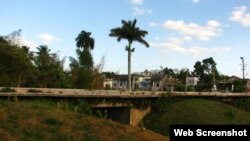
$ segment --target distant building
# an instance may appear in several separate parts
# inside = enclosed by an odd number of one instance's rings
[[[114,79],[113,77],[112,88],[115,89],[127,89],[128,81],[128,75],[115,75]]]
[[[111,79],[105,79],[103,83],[103,87],[107,89],[113,89],[113,80]]]
[[[175,86],[179,84],[179,82],[178,80],[173,78],[170,76],[163,75],[159,74],[150,75],[149,73],[141,74],[137,73],[139,74],[132,74],[131,79],[131,86],[133,90],[144,90],[163,91],[173,91]],[[103,84],[104,88],[109,89],[127,89],[128,85],[128,75],[115,75],[110,78],[105,79]]]
[[[151,82],[151,90],[156,91],[165,91],[172,92],[174,91],[174,87],[180,83],[177,79],[173,78],[171,77],[173,76],[161,75],[154,75],[153,77],[152,75]]]
[[[199,78],[197,77],[186,77],[186,82],[187,86],[196,86],[199,80]]]
[[[111,78],[108,78],[104,80],[103,85],[105,89],[126,89],[127,87],[127,83],[128,79],[127,75],[116,75]]]
[[[147,76],[146,77],[142,76],[140,78],[139,76],[139,81],[137,82],[138,84],[138,89],[141,90],[150,90],[151,86],[151,77]]]
[[[156,91],[163,91],[164,87],[163,77],[160,75],[154,75],[153,77],[152,75],[151,82],[151,86],[152,84],[151,89],[151,90]]]
[[[227,92],[233,92],[235,89],[234,90],[235,86],[234,82],[237,81],[243,81],[242,79],[236,76],[232,76],[227,79],[229,80],[223,81],[218,83],[218,86],[219,90]],[[246,85],[246,89],[249,93],[250,91],[250,80],[248,79],[247,78],[244,88]]]
[[[226,81],[231,82],[238,80],[242,80],[242,79],[236,76],[232,76]]]

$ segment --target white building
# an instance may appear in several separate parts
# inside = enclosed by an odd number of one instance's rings
[[[114,78],[109,79],[105,79],[103,84],[104,88],[111,89],[126,89],[128,84],[128,79],[127,75],[115,75]]]
[[[199,80],[199,78],[197,77],[186,77],[186,84],[189,86],[196,86]]]

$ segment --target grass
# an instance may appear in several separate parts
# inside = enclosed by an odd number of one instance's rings
[[[61,108],[58,108],[58,103],[48,100],[49,101],[43,100],[6,100],[0,99],[0,141],[66,141],[134,141],[142,141],[140,140],[149,141],[168,141],[168,138],[166,137],[150,131],[145,131],[140,128],[120,124],[107,120],[94,117],[88,116],[78,111],[70,110],[65,110]]]
[[[144,118],[144,123],[145,127],[156,132],[160,133],[164,135],[169,135],[169,125],[174,124],[250,124],[250,113],[244,110],[228,105],[223,103],[210,100],[200,99],[185,99],[181,100],[173,101],[167,104],[159,110],[153,112]]]

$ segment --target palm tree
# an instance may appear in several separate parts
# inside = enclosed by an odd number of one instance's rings
[[[110,30],[110,32],[109,36],[113,37],[117,37],[117,41],[119,42],[123,39],[124,39],[128,40],[128,44],[126,47],[126,51],[128,51],[128,89],[130,92],[131,88],[131,53],[134,52],[135,49],[131,47],[133,41],[137,41],[137,42],[141,43],[147,47],[149,47],[149,45],[144,39],[145,35],[149,34],[148,33],[147,31],[143,30],[142,30],[138,27],[136,27],[136,24],[137,20],[135,19],[132,21],[128,21],[122,20],[122,26],[120,27],[114,28]]]
[[[51,62],[51,56],[55,55],[53,54],[50,53],[51,50],[46,46],[48,45],[39,45],[41,46],[37,47],[38,52],[34,52],[38,55],[37,57],[36,64],[39,66],[37,67],[46,66]]]
[[[89,49],[90,50],[94,49],[94,38],[90,37],[91,33],[92,32],[87,32],[83,30],[79,33],[79,34],[75,40],[76,42],[76,46],[81,49],[81,48],[85,49]]]
[[[87,32],[83,30],[79,33],[79,34],[75,40],[76,42],[76,44],[77,48],[78,46],[77,53],[79,57],[79,62],[81,66],[84,66],[82,67],[88,70],[91,70],[93,67],[93,60],[92,56],[90,52],[90,50],[93,50],[94,48],[94,38],[90,37],[91,33],[92,32]]]

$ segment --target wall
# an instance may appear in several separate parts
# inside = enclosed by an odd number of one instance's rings
[[[130,122],[129,124],[133,126],[139,126],[140,123],[144,116],[146,116],[149,112],[150,114],[151,108],[152,107],[148,106],[145,108],[139,108],[131,107],[130,112]]]

